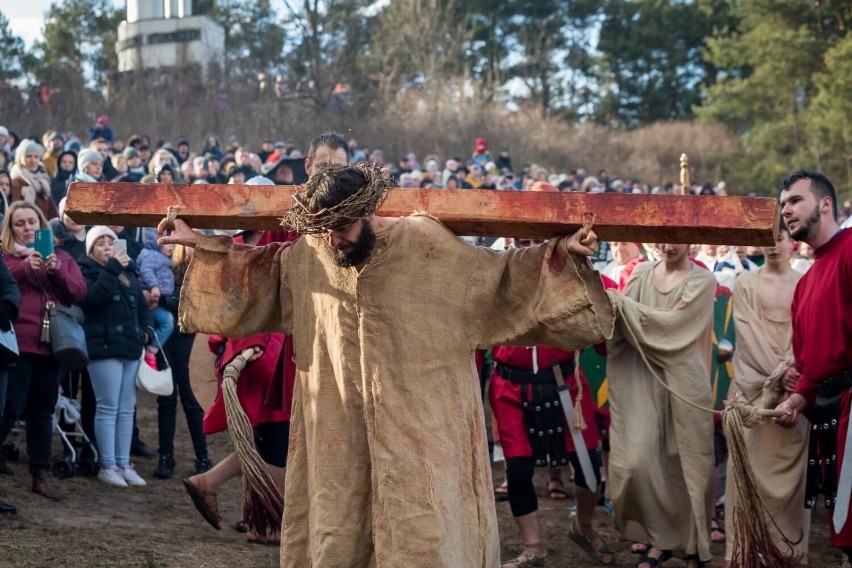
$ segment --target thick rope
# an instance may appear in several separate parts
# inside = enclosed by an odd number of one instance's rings
[[[166,224],[165,229],[168,231],[174,231],[175,227],[174,223],[178,216],[180,211],[180,207],[176,205],[168,206],[166,217]]]
[[[253,430],[237,396],[237,379],[253,353],[253,349],[246,349],[227,365],[223,372],[222,388],[228,424],[228,429],[241,463],[244,480],[244,501],[243,520],[249,530],[260,537],[271,536],[279,533],[284,506],[284,498],[256,449]]]
[[[724,431],[728,447],[736,498],[727,502],[732,504],[732,520],[734,532],[734,539],[731,566],[737,568],[790,568],[802,566],[802,555],[796,552],[795,546],[801,541],[803,534],[794,543],[780,529],[768,510],[760,494],[759,488],[748,459],[748,450],[743,433],[745,428],[750,428],[760,423],[762,419],[756,408],[749,405],[739,396],[727,400],[725,409],[722,413]],[[777,530],[786,549],[782,551],[774,543],[766,521],[767,517]]]
[[[638,353],[653,377],[661,386],[676,398],[696,409],[713,414],[721,415],[723,412],[702,406],[690,400],[672,389],[666,382],[661,379],[652,365],[648,360],[639,342],[630,326],[623,326],[629,334]]]

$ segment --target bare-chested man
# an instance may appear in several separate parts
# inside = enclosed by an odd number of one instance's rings
[[[766,263],[756,271],[744,273],[738,279],[733,314],[738,346],[733,361],[735,379],[731,385],[730,395],[743,397],[751,403],[764,408],[774,408],[794,391],[799,374],[792,359],[792,328],[791,307],[796,286],[802,276],[790,267],[792,241],[786,227],[782,226],[775,246],[763,250]],[[809,424],[801,415],[794,427],[788,430],[772,422],[765,422],[744,432],[750,463],[768,512],[775,522],[768,525],[775,543],[781,550],[786,549],[781,533],[792,542],[799,541],[794,548],[806,560],[810,519],[809,511],[805,509],[806,465],[808,450]],[[736,497],[733,474],[729,470],[726,493],[730,510]],[[734,544],[728,539],[726,550],[726,566],[730,562]],[[727,531],[733,532],[732,515],[726,516]]]

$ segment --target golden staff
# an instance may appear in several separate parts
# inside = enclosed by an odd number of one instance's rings
[[[690,182],[689,167],[688,158],[686,154],[682,153],[680,157],[680,180],[681,188],[679,192],[680,195],[685,195],[689,190]]]

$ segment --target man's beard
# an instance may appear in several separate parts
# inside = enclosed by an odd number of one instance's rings
[[[820,216],[819,205],[814,210],[810,217],[809,217],[794,230],[791,231],[791,237],[797,241],[804,241],[819,224],[820,220]]]
[[[376,240],[376,235],[369,220],[364,220],[362,226],[360,234],[353,248],[348,253],[340,250],[335,250],[335,261],[338,266],[343,267],[352,267],[360,264],[369,258]]]

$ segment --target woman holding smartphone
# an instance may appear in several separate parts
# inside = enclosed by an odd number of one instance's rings
[[[3,222],[0,238],[6,265],[19,286],[21,295],[20,311],[15,323],[20,353],[16,366],[10,373],[5,410],[0,427],[0,445],[4,442],[19,416],[26,413],[26,437],[30,471],[33,479],[31,491],[58,501],[61,495],[49,482],[48,471],[51,466],[52,420],[58,395],[60,369],[52,355],[50,344],[40,341],[47,300],[59,305],[79,304],[86,296],[86,283],[76,262],[61,248],[45,256],[34,247],[37,230],[47,230],[48,224],[40,209],[31,202],[18,201],[11,204]]]
[[[107,484],[121,487],[147,485],[130,462],[130,455],[136,394],[135,380],[144,346],[153,335],[153,320],[144,298],[135,265],[127,256],[126,248],[118,254],[115,249],[116,235],[108,226],[94,226],[88,232],[86,238],[86,255],[80,262],[82,272],[88,284],[88,293],[81,305],[86,316],[85,329],[90,362],[88,369],[96,400],[95,431],[101,469],[97,479]]]

